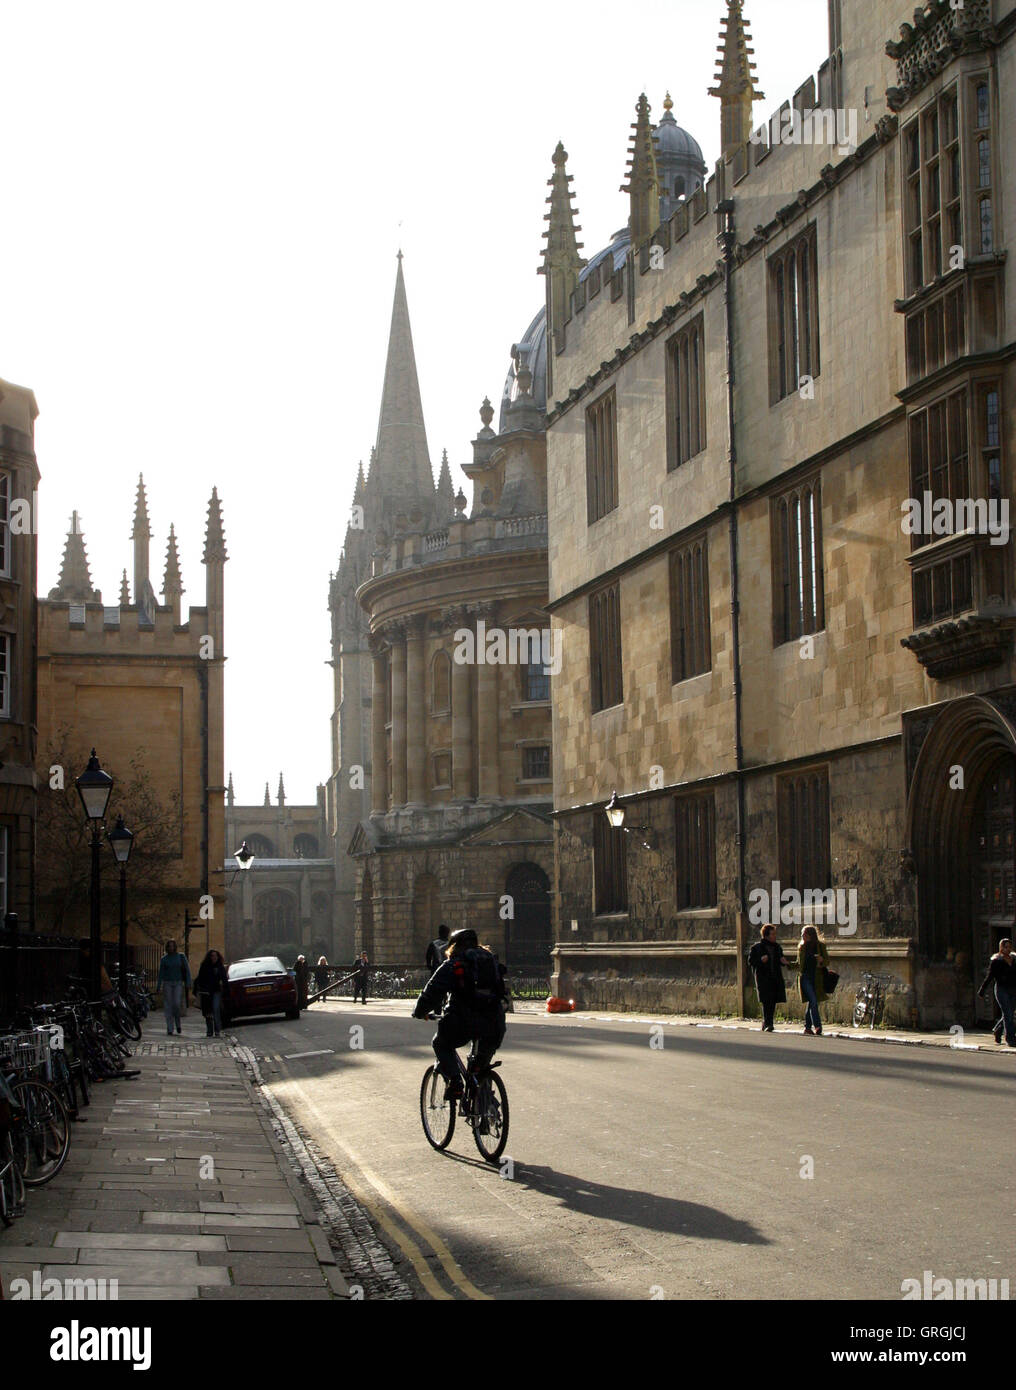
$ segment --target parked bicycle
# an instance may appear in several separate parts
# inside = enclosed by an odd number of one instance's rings
[[[862,983],[858,986],[853,1014],[853,1027],[860,1027],[865,1024],[871,1028],[879,1026],[883,1018],[886,995],[892,982],[892,976],[882,977],[864,971],[862,978]]]
[[[509,1124],[509,1106],[506,1088],[496,1069],[502,1064],[498,1061],[480,1073],[474,1070],[476,1044],[474,1040],[469,1056],[470,1066],[466,1068],[457,1052],[456,1057],[465,1090],[458,1102],[445,1097],[447,1083],[436,1064],[427,1068],[422,1080],[420,1094],[420,1112],[425,1135],[431,1146],[440,1151],[446,1149],[454,1134],[457,1115],[462,1117],[471,1128],[476,1146],[486,1162],[497,1163],[507,1143]]]

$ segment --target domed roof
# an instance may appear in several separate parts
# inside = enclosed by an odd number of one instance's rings
[[[505,381],[497,432],[504,433],[506,426],[506,411],[519,395],[515,364],[527,366],[532,374],[531,397],[533,404],[543,411],[546,407],[546,307],[540,309],[523,336],[512,348],[512,363]]]
[[[665,108],[664,113],[654,131],[658,155],[688,162],[698,167],[703,174],[706,168],[701,149],[698,143],[690,133],[678,125],[672,113],[672,102],[668,94],[664,104]]]

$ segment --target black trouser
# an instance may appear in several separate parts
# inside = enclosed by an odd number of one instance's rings
[[[356,1002],[358,996],[362,996],[362,1001],[365,1005],[367,1001],[367,977],[366,974],[354,978],[353,1002]]]
[[[476,1039],[476,1056],[479,1067],[488,1066],[504,1038],[506,1027],[503,1013],[498,1005],[497,1015],[473,1015],[457,1012],[444,1014],[439,1022],[432,1044],[441,1072],[448,1082],[458,1077],[457,1050]]]
[[[776,999],[771,1000],[762,1000],[763,1018],[763,1028],[768,1029],[772,1029],[774,1025],[774,1015],[776,1004]]]

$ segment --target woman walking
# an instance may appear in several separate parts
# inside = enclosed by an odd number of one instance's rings
[[[320,992],[328,986],[328,976],[329,972],[327,958],[322,954],[313,971],[316,992]]]
[[[185,1000],[186,991],[192,987],[192,980],[187,957],[178,951],[175,940],[171,939],[166,944],[165,953],[160,962],[156,990],[162,990],[167,1035],[173,1035],[174,1025],[177,1034],[181,1034],[181,1010]]]
[[[806,1005],[804,1034],[822,1035],[822,1025],[818,1006],[826,997],[824,976],[829,964],[828,950],[825,943],[819,939],[815,926],[804,926],[797,952],[797,967],[799,972],[801,997]]]
[[[1003,1016],[992,1026],[996,1043],[1001,1045],[1003,1028],[1007,1045],[1016,1048],[1016,1026],[1014,1022],[1014,1010],[1016,1006],[1016,956],[1013,952],[1011,939],[1004,938],[999,941],[999,951],[991,957],[987,973],[977,992],[982,997],[990,982],[994,984],[994,995]]]
[[[782,947],[776,940],[776,926],[768,924],[760,927],[760,940],[751,948],[748,958],[749,968],[753,971],[757,996],[763,1010],[762,1032],[774,1032],[774,1012],[776,1004],[787,1001],[782,967],[786,960]]]
[[[300,954],[297,958],[294,968],[294,972],[298,993],[298,1008],[303,1011],[309,1007],[309,989],[310,969],[304,955]]]
[[[199,969],[194,986],[195,993],[199,996],[201,1009],[205,1019],[208,1037],[220,1037],[221,1030],[222,1001],[227,989],[227,975],[225,966],[221,956],[217,950],[210,949],[204,958]]]

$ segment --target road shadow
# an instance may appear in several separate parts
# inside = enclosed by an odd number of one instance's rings
[[[653,1193],[609,1185],[559,1171],[547,1166],[516,1164],[512,1181],[555,1200],[567,1209],[583,1215],[662,1233],[692,1238],[723,1241],[744,1245],[767,1245],[771,1242],[748,1222],[739,1220],[716,1208],[674,1197],[664,1197]]]

